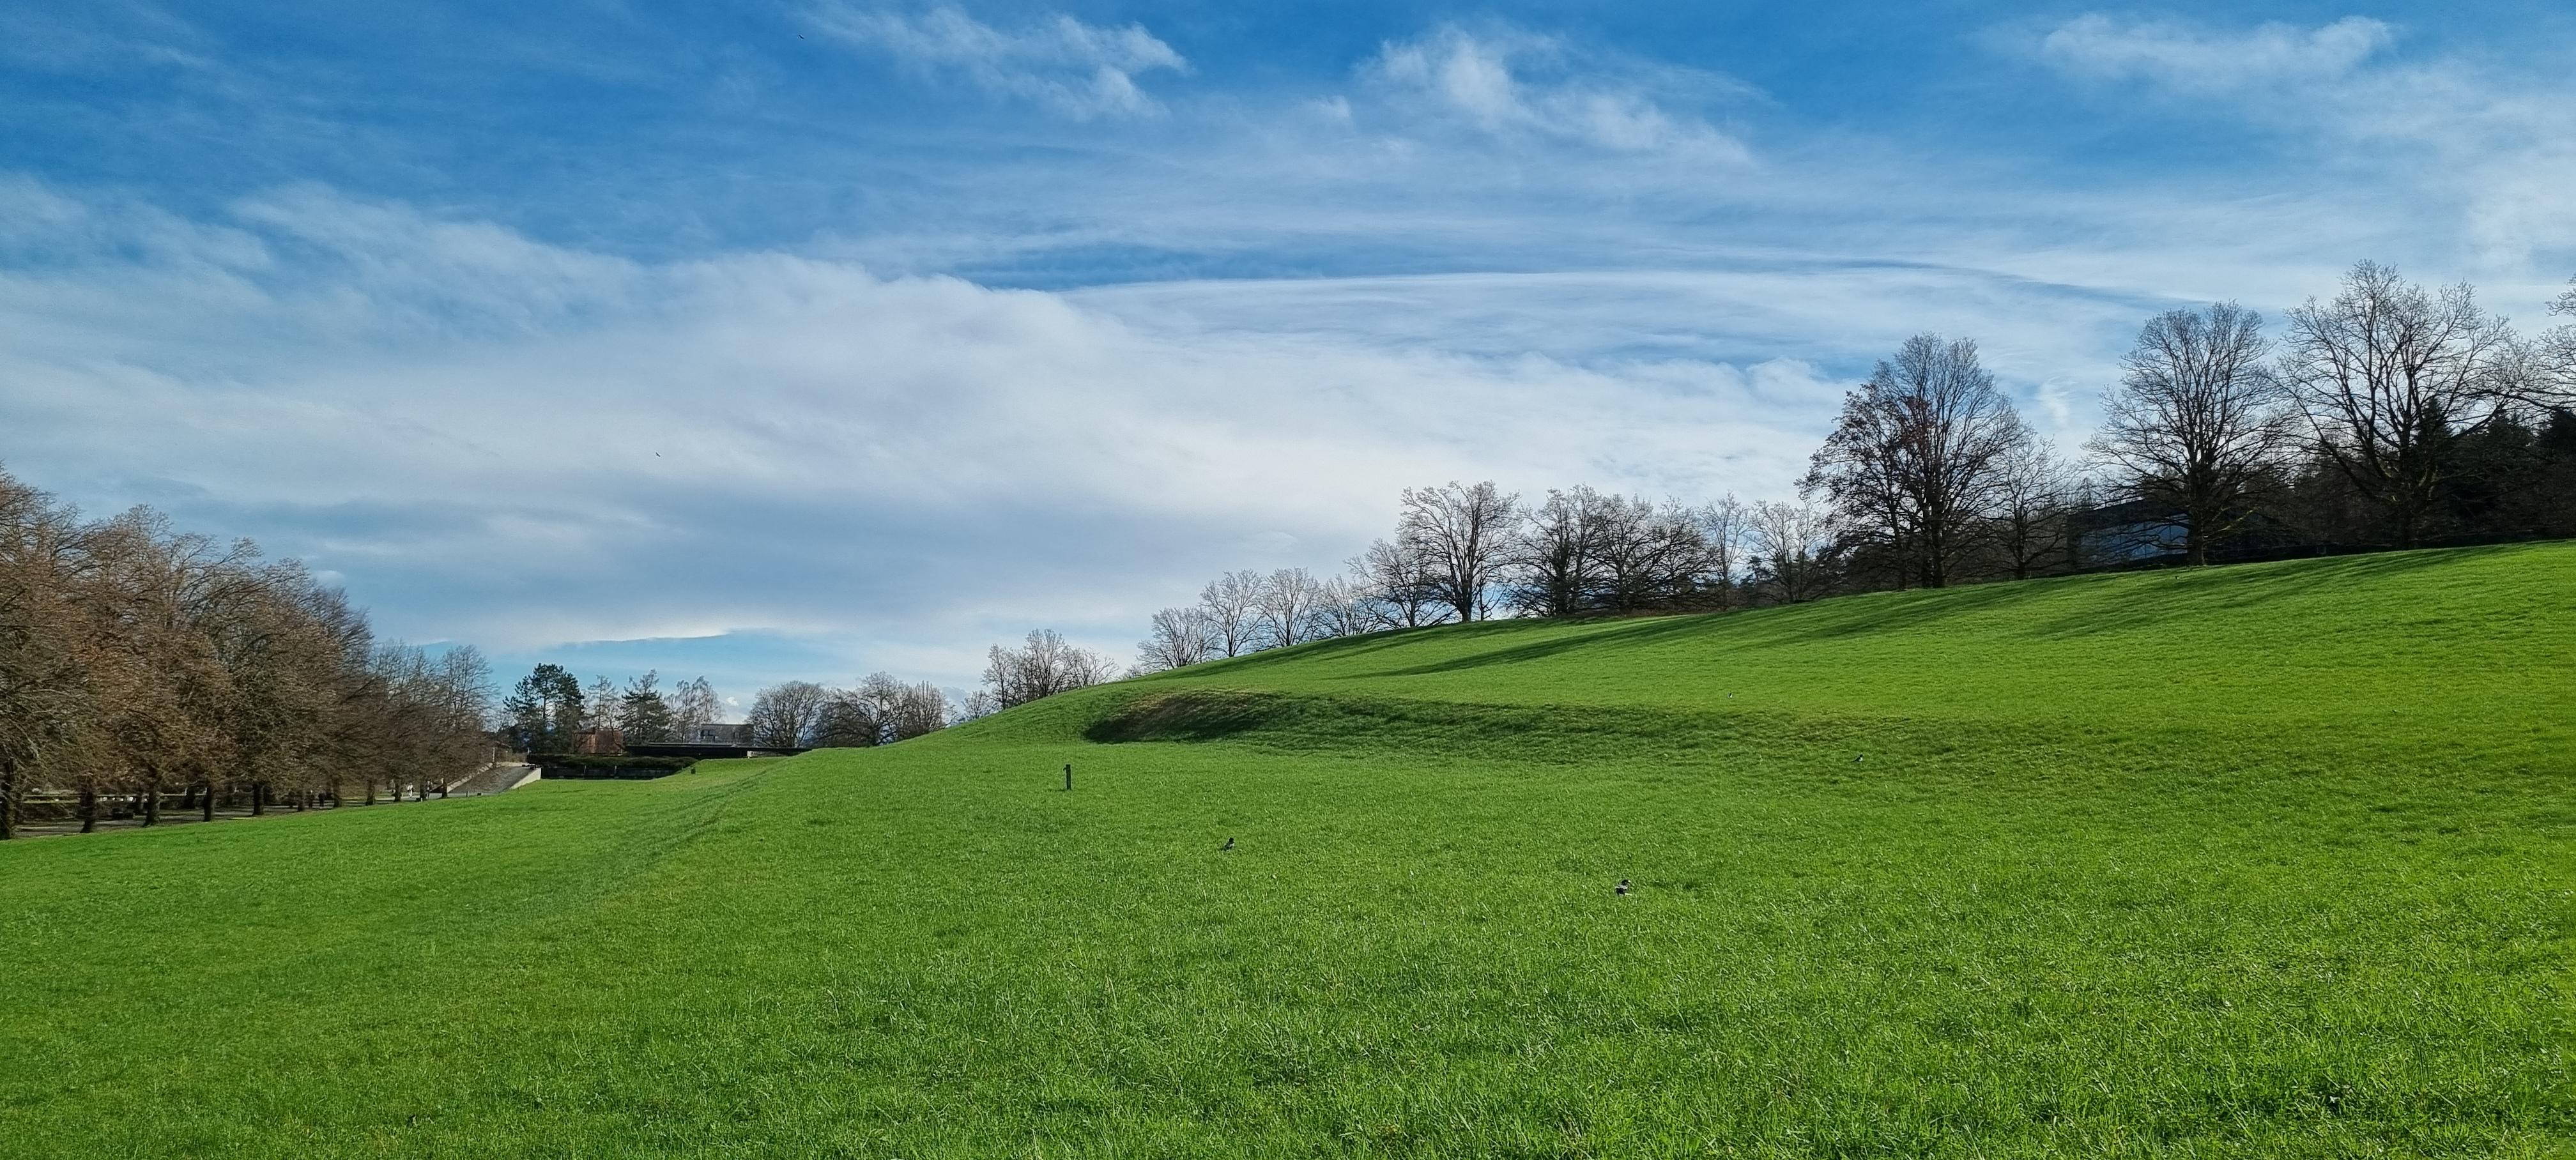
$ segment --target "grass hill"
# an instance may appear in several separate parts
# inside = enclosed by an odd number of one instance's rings
[[[0,1153],[36,1155],[344,1155],[2565,1156],[2576,1142],[2576,546],[2542,544],[1866,596],[1730,616],[1466,626],[1325,642],[1071,694],[896,747],[716,766],[659,782],[544,784],[497,798],[11,844],[0,868]]]

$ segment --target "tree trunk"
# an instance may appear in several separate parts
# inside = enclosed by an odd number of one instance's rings
[[[216,788],[209,777],[205,784],[201,805],[201,820],[208,822],[214,821],[216,805]]]
[[[157,824],[161,794],[157,776],[147,783],[143,797],[142,824],[145,828]]]
[[[363,804],[368,807],[377,804],[376,793],[376,787],[371,776],[363,780],[364,793]]]
[[[14,762],[0,757],[0,841],[10,840],[15,836],[16,812],[16,774]]]
[[[81,833],[91,833],[95,831],[97,820],[97,797],[94,790],[85,789],[80,792],[80,812],[82,823]]]
[[[266,783],[262,781],[254,781],[250,786],[251,806],[251,813],[253,817],[264,816],[266,801]]]

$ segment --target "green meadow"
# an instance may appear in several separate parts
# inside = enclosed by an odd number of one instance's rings
[[[893,747],[720,764],[651,783],[543,783],[504,796],[0,845],[0,1154],[15,1156],[2574,1156],[2576,1139],[2576,546],[2543,544],[1889,593],[1732,615],[1474,625],[1335,640],[1082,691]]]

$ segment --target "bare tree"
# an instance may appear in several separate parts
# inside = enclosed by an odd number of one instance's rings
[[[1832,557],[1835,529],[1831,516],[1811,503],[1763,502],[1752,507],[1748,524],[1749,544],[1753,551],[1747,562],[1752,584],[1778,603],[1797,603],[1823,596],[1831,590],[1833,577]]]
[[[812,730],[812,745],[817,748],[845,748],[870,747],[885,743],[885,726],[874,703],[860,690],[831,690],[818,714]]]
[[[701,676],[676,686],[671,699],[672,727],[681,739],[693,738],[700,727],[715,723],[722,710],[721,700],[707,677]]]
[[[1401,540],[1392,541],[1374,540],[1366,552],[1348,562],[1354,591],[1372,612],[1379,627],[1412,628],[1445,622],[1453,614],[1439,606],[1432,566]]]
[[[30,786],[74,791],[84,829],[96,827],[104,797],[122,798],[145,825],[158,822],[169,794],[212,817],[218,798],[246,793],[254,814],[275,802],[303,809],[336,795],[348,774],[421,792],[444,786],[488,757],[489,668],[470,647],[438,653],[373,644],[363,618],[295,561],[263,561],[255,545],[178,532],[146,508],[95,524],[0,473],[0,838],[14,834]]]
[[[156,821],[161,791],[185,772],[209,767],[232,757],[227,715],[235,696],[211,627],[219,608],[228,602],[254,549],[244,541],[220,546],[207,537],[175,532],[160,515],[138,508],[107,523],[94,543],[106,584],[100,591],[104,609],[117,623],[108,671],[118,678],[115,694],[103,703],[104,746],[91,752],[106,762],[87,771],[85,792],[122,788],[136,795],[146,825]],[[255,796],[265,786],[254,780]]]
[[[1317,599],[1316,634],[1319,638],[1361,635],[1385,626],[1375,602],[1351,580],[1335,577],[1323,581]]]
[[[2433,291],[2404,281],[2395,269],[2364,260],[2351,269],[2337,298],[2323,305],[2313,299],[2293,311],[2279,371],[2306,415],[2320,452],[2356,489],[2382,510],[2399,547],[2419,542],[2444,484],[2456,469],[2451,449],[2456,437],[2492,423],[2519,386],[2511,372],[2521,353],[2507,325],[2477,308],[2472,288],[2462,283]]]
[[[582,706],[580,726],[583,730],[603,733],[618,727],[621,694],[616,685],[605,675],[597,675],[588,687]]]
[[[102,661],[94,618],[85,613],[86,594],[97,573],[87,548],[88,532],[72,509],[56,506],[51,496],[0,472],[0,841],[13,837],[29,775],[79,745],[101,712],[96,672]]]
[[[953,720],[949,699],[938,686],[925,681],[904,686],[900,694],[890,700],[886,720],[893,741],[900,741],[924,735],[946,727]],[[1092,654],[1095,667],[1091,674],[1099,680],[1108,680],[1108,658]]]
[[[1403,490],[1397,538],[1406,553],[1423,564],[1434,599],[1448,605],[1462,622],[1478,620],[1487,614],[1490,594],[1511,539],[1518,510],[1517,494],[1502,494],[1490,480],[1467,486],[1454,480],[1445,486]]]
[[[1310,638],[1315,632],[1313,623],[1322,594],[1320,583],[1304,568],[1284,568],[1275,571],[1262,582],[1256,606],[1258,629],[1268,644],[1275,647],[1293,646]]]
[[[1231,657],[1259,649],[1261,636],[1258,611],[1263,598],[1264,579],[1257,573],[1247,569],[1226,573],[1202,589],[1201,608],[1205,614],[1212,646],[1223,656]]]
[[[885,744],[905,740],[939,730],[952,722],[947,697],[937,687],[926,682],[908,685],[888,672],[871,673],[862,681],[856,694],[867,703],[875,719],[881,723]]]
[[[2051,570],[2052,566],[2067,559],[2077,482],[2068,467],[2044,445],[2034,440],[2003,459],[1996,487],[1991,539],[2002,573],[2023,580]]]
[[[1616,501],[1585,485],[1566,490],[1551,490],[1546,500],[1524,512],[1517,533],[1508,543],[1503,574],[1509,605],[1524,614],[1547,617],[1566,617],[1583,611],[1597,580],[1604,506]]]
[[[1707,546],[1709,575],[1717,607],[1725,610],[1741,603],[1738,590],[1743,562],[1744,545],[1749,533],[1750,511],[1731,493],[1699,510],[1699,519],[1703,541]]]
[[[1893,358],[1880,362],[1867,383],[1847,396],[1835,430],[1812,458],[1804,488],[1824,498],[1843,525],[1896,562],[1898,582],[1938,588],[1952,582],[1995,504],[2002,463],[2032,440],[2031,434],[1981,364],[1973,341],[1944,342],[1934,334],[1910,337]]]
[[[989,690],[978,689],[968,694],[955,705],[952,718],[954,723],[964,723],[982,719],[1000,711],[1001,706]]]
[[[1070,644],[1053,630],[1031,630],[1022,648],[1014,649],[996,645],[990,649],[984,680],[1001,708],[1010,708],[1059,693],[1101,683],[1111,678],[1115,668],[1107,658]]]
[[[1205,607],[1164,608],[1151,618],[1148,637],[1138,645],[1138,659],[1133,670],[1138,676],[1199,663],[1213,655],[1212,628]]]
[[[1709,571],[1708,549],[1697,517],[1675,502],[1658,505],[1641,498],[1612,497],[1598,509],[1599,532],[1595,535],[1598,580],[1591,598],[1597,606],[1615,612],[1627,613],[1668,606],[1691,594]]]
[[[2536,345],[2539,361],[2539,384],[2543,397],[2536,401],[2554,409],[2566,410],[2576,406],[2576,322],[2562,324],[2544,333]],[[2571,279],[2570,288],[2548,305],[2549,314],[2576,319],[2576,279]]]
[[[831,691],[812,681],[793,680],[760,690],[746,718],[754,746],[793,748],[807,745],[832,698]]]
[[[2103,395],[2104,425],[2086,447],[2110,469],[2116,494],[2172,511],[2183,531],[2188,562],[2206,564],[2212,544],[2237,530],[2279,482],[2298,435],[2281,383],[2264,361],[2269,349],[2259,313],[2225,302],[2200,311],[2173,310],[2149,320],[2126,359],[2121,384]]]

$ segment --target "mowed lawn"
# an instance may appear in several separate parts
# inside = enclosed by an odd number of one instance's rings
[[[1476,626],[1336,641],[1080,692],[897,747],[708,766],[658,783],[547,783],[499,797],[0,846],[0,1155],[1546,1156],[2571,1156],[2576,1142],[2576,547],[2546,544],[1877,595],[1732,616]]]

